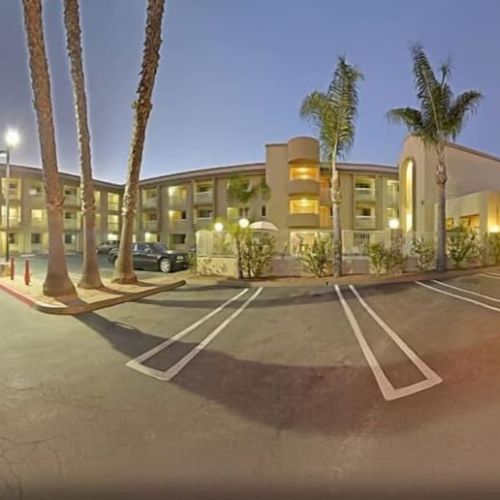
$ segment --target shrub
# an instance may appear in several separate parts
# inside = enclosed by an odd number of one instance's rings
[[[298,257],[298,261],[305,271],[313,274],[318,277],[324,276],[329,263],[332,258],[332,242],[331,237],[316,237],[312,244],[313,245],[301,247]]]
[[[490,233],[485,235],[483,244],[480,248],[482,263],[486,265],[495,265],[500,264],[500,233]]]
[[[416,264],[419,271],[426,271],[433,267],[435,256],[435,251],[432,243],[427,241],[427,242],[423,239],[415,239],[412,243],[411,254],[416,257]]]
[[[461,268],[464,261],[470,258],[476,257],[478,255],[479,251],[478,243],[476,237],[476,233],[470,228],[463,226],[459,226],[452,229],[447,232],[447,243],[449,256],[453,261],[456,268]]]
[[[385,246],[382,242],[378,242],[373,244],[369,244],[367,247],[367,254],[369,258],[371,271],[372,269],[377,276],[378,276],[382,273],[385,268],[385,259],[386,251]]]
[[[275,248],[275,239],[265,233],[254,239],[249,231],[241,244],[240,254],[242,268],[245,270],[248,278],[256,278],[261,277],[264,271],[269,264],[276,253]]]
[[[391,239],[390,247],[386,247],[383,242],[378,242],[367,246],[367,254],[369,258],[371,270],[378,276],[383,272],[390,273],[401,273],[407,257],[403,255],[402,240],[400,237],[395,237]]]

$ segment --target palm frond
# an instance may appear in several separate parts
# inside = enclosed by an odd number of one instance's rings
[[[387,117],[391,122],[403,124],[412,132],[415,133],[423,128],[423,120],[422,116],[421,111],[410,107],[403,108],[396,108],[391,110],[387,112]]]
[[[474,90],[470,90],[459,95],[452,103],[448,111],[447,120],[445,124],[447,133],[454,141],[461,131],[468,115],[473,114],[477,111],[480,102],[483,97],[481,93]]]

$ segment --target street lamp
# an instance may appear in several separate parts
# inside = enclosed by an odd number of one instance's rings
[[[9,262],[10,252],[10,243],[9,239],[10,231],[10,195],[9,191],[10,171],[10,150],[18,145],[20,141],[20,135],[15,129],[8,129],[5,135],[5,142],[7,146],[5,150],[0,150],[0,154],[5,155],[6,159],[6,191],[5,203],[6,209],[6,222],[5,226],[6,238],[6,261]]]
[[[224,228],[224,226],[222,222],[217,222],[214,224],[214,228],[216,232],[222,232]]]
[[[246,229],[249,225],[250,224],[249,220],[245,218],[241,218],[239,221],[239,225],[241,229]]]
[[[399,219],[395,218],[391,218],[388,223],[390,229],[394,230],[399,229],[400,226]]]

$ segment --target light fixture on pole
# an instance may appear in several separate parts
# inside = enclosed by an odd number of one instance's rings
[[[239,221],[239,225],[241,229],[245,229],[248,228],[249,224],[250,224],[249,220],[245,218],[241,218]]]
[[[399,219],[395,218],[391,218],[388,223],[390,229],[394,230],[399,229],[400,226]]]
[[[20,135],[15,129],[8,129],[5,135],[5,142],[7,146],[5,150],[0,150],[0,154],[4,154],[6,158],[6,175],[5,173],[6,181],[5,191],[6,221],[5,227],[6,239],[6,261],[9,262],[10,252],[10,194],[9,190],[10,178],[10,150],[18,145],[20,141]]]
[[[216,222],[214,225],[214,230],[217,232],[222,232],[224,228],[224,226],[222,222]]]

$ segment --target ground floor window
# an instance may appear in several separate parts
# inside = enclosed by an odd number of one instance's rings
[[[39,233],[31,233],[31,244],[34,245],[40,245],[42,242],[42,235]]]
[[[9,233],[9,244],[14,245],[16,245],[18,242],[19,238],[17,233]]]
[[[172,234],[172,244],[176,245],[180,245],[185,244],[186,238],[186,234]]]
[[[460,224],[464,226],[472,229],[476,231],[480,231],[480,218],[479,214],[474,214],[470,215],[462,216],[460,218]]]
[[[75,235],[71,233],[64,233],[64,244],[67,245],[71,245],[74,243],[75,239]]]

